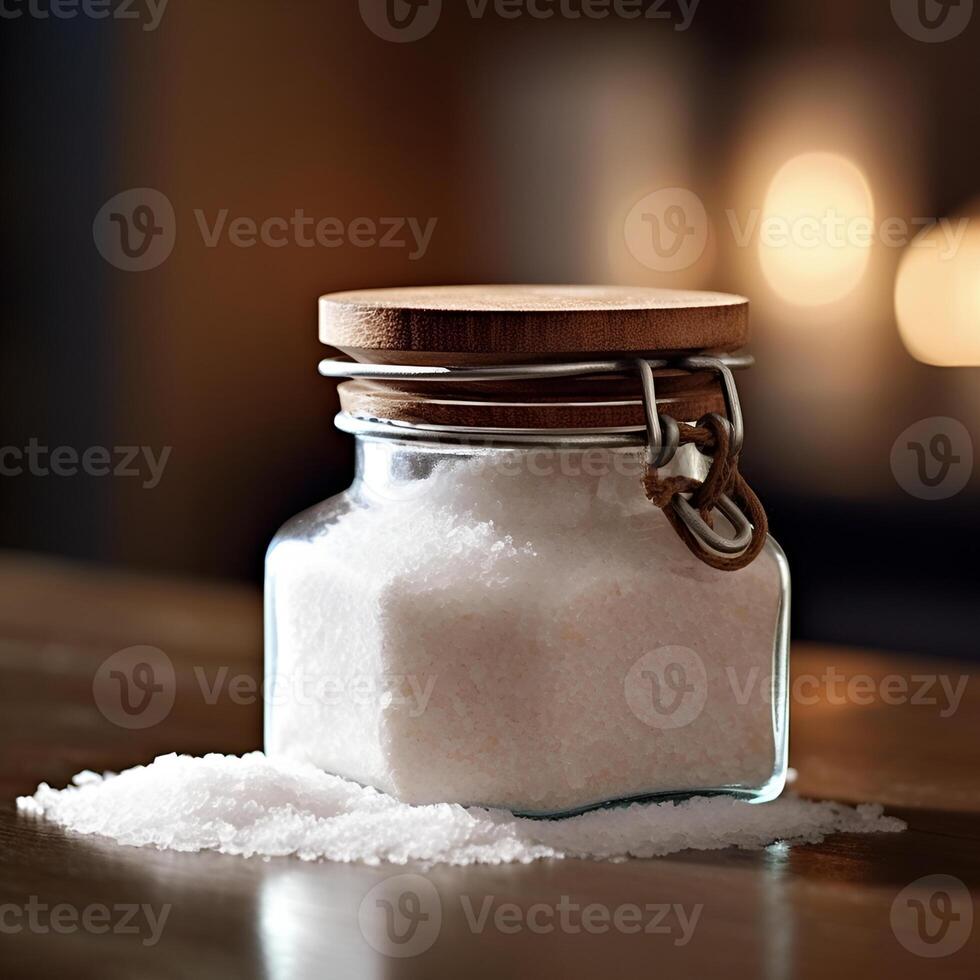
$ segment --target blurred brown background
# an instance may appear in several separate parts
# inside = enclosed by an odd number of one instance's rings
[[[18,475],[0,477],[0,545],[145,570],[259,581],[264,545],[286,517],[345,486],[352,466],[349,441],[331,428],[336,395],[317,375],[316,296],[331,290],[380,285],[479,282],[615,282],[731,290],[753,299],[756,369],[740,379],[748,427],[745,468],[765,501],[795,573],[795,633],[803,638],[976,657],[977,475],[949,498],[929,501],[903,489],[892,467],[892,447],[906,428],[923,419],[951,417],[977,438],[978,369],[925,366],[907,353],[896,324],[895,281],[907,249],[882,243],[831,255],[830,289],[815,295],[807,282],[812,256],[739,245],[732,224],[766,207],[781,167],[803,155],[828,154],[862,174],[877,221],[969,217],[980,189],[980,14],[948,41],[913,37],[888,1],[856,4],[850,0],[642,5],[668,17],[506,17],[452,0],[427,38],[400,44],[374,34],[352,0],[169,0],[156,23],[144,3],[138,20],[20,16],[1,19],[3,93],[3,239],[2,445],[173,447],[158,486],[145,488],[140,478]],[[288,220],[300,209],[314,219],[438,219],[425,253],[348,241],[336,247],[264,244],[239,247],[226,234],[211,248],[196,216]],[[138,273],[116,268],[95,247],[93,220],[107,200],[132,188],[154,188],[170,198],[176,217],[176,246],[163,264]],[[652,269],[628,244],[623,230],[634,204],[659,189],[680,187],[702,200],[710,229],[702,256],[681,271]],[[980,328],[980,264],[967,238],[957,262],[955,323],[936,318],[935,331],[975,350]],[[926,293],[946,294],[948,281],[926,273]]]

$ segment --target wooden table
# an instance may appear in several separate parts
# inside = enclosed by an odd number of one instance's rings
[[[795,648],[794,675],[825,680],[800,686],[793,706],[792,753],[800,793],[852,802],[879,801],[910,824],[906,834],[837,836],[818,846],[775,846],[760,852],[685,853],[663,859],[614,863],[561,861],[522,866],[424,869],[338,865],[140,850],[70,834],[17,815],[12,800],[44,780],[61,787],[80,769],[121,769],[166,752],[237,752],[260,747],[261,702],[236,704],[226,693],[208,705],[193,669],[261,678],[261,616],[258,598],[251,590],[141,579],[16,556],[0,557],[0,693],[4,726],[0,759],[0,976],[142,977],[597,977],[633,975],[647,977],[980,977],[980,913],[972,932],[968,922],[980,891],[980,685],[970,680],[955,712],[939,686],[913,677],[944,677],[954,686],[970,667],[829,648]],[[176,666],[175,703],[168,717],[153,727],[127,732],[106,719],[93,698],[93,677],[107,655],[138,643],[163,649]],[[358,924],[365,894],[390,875],[421,874],[436,888],[442,925],[430,947],[406,958],[387,955],[406,947],[372,948]],[[903,889],[921,877],[951,874],[973,891],[932,904],[935,945],[916,939]],[[114,927],[126,925],[117,907],[149,905],[154,919],[170,908],[156,944],[147,917],[135,932],[103,930],[102,905]],[[650,926],[669,907],[657,933],[634,933],[632,913],[614,917],[625,906],[638,906]],[[476,929],[466,914],[489,900],[490,924]],[[597,904],[591,932],[567,909]],[[700,907],[695,928],[685,944],[678,923]],[[906,946],[943,954],[929,959]]]

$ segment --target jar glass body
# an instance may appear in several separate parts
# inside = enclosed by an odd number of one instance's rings
[[[452,802],[499,807],[530,815],[564,815],[615,802],[722,794],[760,802],[780,794],[786,773],[789,579],[785,557],[772,538],[752,565],[732,573],[709,568],[688,551],[665,518],[644,496],[642,449],[464,446],[358,436],[356,479],[349,490],[302,513],[283,526],[268,550],[266,570],[266,750],[372,786],[412,803]],[[689,445],[670,464],[674,472],[703,477],[707,461]]]

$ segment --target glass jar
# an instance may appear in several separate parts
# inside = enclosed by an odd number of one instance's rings
[[[281,529],[268,550],[266,576],[267,752],[300,760],[414,803],[452,802],[505,808],[520,814],[557,817],[616,802],[722,794],[753,801],[771,800],[782,791],[786,773],[789,576],[783,551],[768,537],[755,559],[737,571],[710,567],[684,542],[666,511],[652,505],[644,482],[652,450],[634,432],[592,431],[449,431],[443,426],[387,421],[348,409],[338,420],[357,439],[356,470],[351,489],[296,516]],[[658,478],[705,481],[712,461],[693,444],[681,444],[659,458]],[[655,402],[660,411],[676,408],[675,399]]]

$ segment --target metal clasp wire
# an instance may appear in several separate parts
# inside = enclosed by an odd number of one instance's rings
[[[678,365],[689,370],[710,370],[718,374],[721,381],[727,419],[731,427],[731,437],[729,445],[729,456],[734,459],[741,452],[744,442],[744,423],[735,378],[729,367],[718,358],[707,356],[695,355],[684,358]]]
[[[653,365],[649,360],[641,359],[637,361],[643,392],[645,417],[648,437],[647,446],[647,462],[650,467],[659,468],[666,466],[673,458],[679,446],[679,425],[672,417],[658,414],[656,387]]]
[[[750,521],[734,501],[725,494],[718,499],[718,508],[731,524],[735,532],[733,537],[726,537],[712,528],[685,496],[678,494],[671,503],[673,509],[694,536],[710,549],[723,554],[740,554],[751,544],[753,529]],[[644,406],[648,436],[647,459],[649,465],[654,468],[666,466],[673,458],[679,446],[679,425],[673,418],[658,413],[653,363],[641,358],[637,362],[644,395]],[[736,383],[731,370],[717,358],[705,356],[689,356],[677,362],[677,366],[689,370],[710,370],[719,375],[722,385],[728,424],[730,428],[729,456],[732,460],[739,454],[744,442],[744,425]]]
[[[685,497],[678,495],[672,500],[672,507],[691,532],[703,543],[713,550],[723,554],[740,554],[751,544],[753,529],[751,523],[734,501],[726,495],[719,496],[717,507],[731,523],[735,531],[735,537],[726,537],[715,530],[707,523]]]

